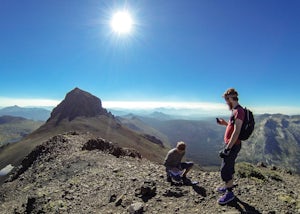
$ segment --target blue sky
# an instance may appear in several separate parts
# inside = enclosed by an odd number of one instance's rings
[[[150,0],[128,1],[74,0],[0,0],[0,70],[1,74],[0,95],[0,107],[14,104],[33,106],[55,104],[62,100],[67,92],[78,87],[99,97],[103,103],[112,106],[119,101],[148,101],[162,103],[183,103],[187,106],[191,103],[206,104],[205,108],[216,106],[224,107],[221,95],[229,87],[235,87],[240,95],[240,103],[251,107],[258,112],[300,114],[299,84],[300,66],[300,1],[296,0],[285,1],[271,0],[216,0],[212,1],[196,0]],[[134,21],[132,33],[125,35],[119,35],[113,32],[110,25],[111,16],[117,11],[124,9],[130,12]]]

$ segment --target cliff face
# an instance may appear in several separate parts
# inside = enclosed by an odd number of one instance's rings
[[[94,117],[100,115],[109,115],[106,109],[102,108],[102,104],[100,99],[93,95],[78,88],[75,88],[67,94],[64,100],[55,108],[54,108],[48,121],[55,120],[56,120],[57,125],[61,120],[66,119],[70,121],[71,121],[77,117],[83,116],[86,117]]]
[[[264,165],[256,166],[248,164],[239,164],[236,168],[236,182],[238,186],[234,189],[237,199],[225,206],[219,206],[216,202],[220,195],[215,192],[215,188],[222,184],[219,172],[207,172],[194,169],[189,173],[190,179],[199,181],[199,184],[194,186],[178,184],[171,184],[166,181],[164,167],[141,157],[139,153],[135,150],[117,147],[114,143],[101,138],[95,138],[87,134],[80,134],[73,131],[62,135],[55,136],[34,149],[12,173],[9,181],[0,186],[0,195],[1,213],[133,213],[220,213],[224,212],[237,213],[296,213],[300,211],[300,191],[299,176],[292,175],[283,170],[265,167]]]
[[[268,163],[269,165],[273,164],[285,168],[291,169],[299,173],[300,171],[300,125],[300,116],[275,115],[261,115],[258,119],[256,125],[253,135],[247,141],[243,143],[243,148],[239,156],[240,160],[258,162],[260,161]]]

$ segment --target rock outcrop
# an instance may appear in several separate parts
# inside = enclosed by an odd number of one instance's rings
[[[78,88],[75,88],[67,94],[64,100],[55,108],[53,110],[51,113],[51,117],[49,118],[47,122],[52,120],[56,120],[56,124],[58,124],[61,120],[66,119],[70,121],[71,121],[77,117],[83,116],[84,117],[94,117],[99,115],[103,115],[112,116],[111,114],[107,112],[107,110],[102,107],[102,105],[101,100],[97,97],[93,95]]]
[[[144,134],[143,137],[156,144],[159,145],[164,148],[164,145],[162,141],[154,136],[148,134]]]
[[[198,185],[193,186],[167,182],[163,166],[140,157],[138,152],[121,148],[108,141],[85,134],[71,132],[53,137],[38,147],[24,159],[21,167],[17,168],[9,180],[0,187],[0,197],[1,213],[99,213],[103,214],[110,213],[220,213],[300,213],[300,190],[299,176],[294,175],[275,167],[269,167],[261,163],[257,167],[247,163],[239,164],[236,169],[236,186],[234,190],[237,197],[234,201],[225,206],[216,205],[219,195],[214,189],[221,184],[219,172],[210,172],[193,169],[189,174],[190,179],[199,181]],[[119,153],[114,151],[124,151]]]

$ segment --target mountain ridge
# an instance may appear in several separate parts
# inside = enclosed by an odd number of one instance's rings
[[[242,148],[237,160],[250,162],[254,164],[260,162],[264,162],[270,165],[274,164],[283,167],[288,168],[298,173],[300,173],[300,124],[300,115],[266,114],[255,115],[255,119],[256,123],[254,131],[251,137],[242,143]],[[210,119],[198,121],[192,120],[159,120],[149,117],[132,115],[119,120],[130,128],[139,127],[140,121],[165,135],[170,144],[174,146],[179,139],[187,142],[187,157],[193,160],[204,167],[212,168],[219,167],[219,163],[218,152],[224,147],[223,138],[225,128],[217,125],[214,116]]]
[[[4,115],[6,116],[0,116],[0,147],[5,146],[10,143],[15,143],[29,134],[40,127],[40,126],[44,123],[40,121],[36,121],[28,119],[21,117],[10,116]]]
[[[295,213],[300,212],[299,176],[291,174],[278,168],[271,168],[264,165],[256,166],[243,163],[236,165],[236,186],[234,190],[236,194],[236,199],[225,206],[216,205],[219,194],[214,190],[222,183],[218,172],[207,172],[200,170],[192,169],[189,175],[191,179],[199,181],[199,185],[191,186],[178,183],[173,185],[166,181],[164,166],[137,156],[119,155],[113,152],[114,149],[101,149],[100,142],[108,142],[104,139],[96,139],[88,133],[82,134],[75,132],[69,132],[51,138],[42,144],[24,159],[23,163],[29,163],[24,171],[21,167],[14,170],[23,172],[0,186],[0,201],[3,214],[10,213],[101,213],[105,214],[120,213]],[[90,150],[84,149],[88,143],[93,145]],[[123,151],[117,147],[112,147],[117,151]]]
[[[0,109],[0,116],[8,115],[9,116],[21,117],[32,120],[39,121],[45,121],[49,118],[50,114],[50,111],[46,109],[42,108],[38,108],[20,107],[16,105],[12,106],[6,107]]]
[[[0,169],[10,164],[14,166],[19,165],[24,157],[29,153],[37,146],[51,137],[63,133],[71,131],[77,131],[83,133],[88,132],[96,137],[101,137],[119,144],[122,147],[129,147],[137,149],[143,156],[152,160],[153,161],[162,162],[165,154],[168,148],[162,142],[157,139],[147,135],[133,131],[123,125],[110,113],[102,107],[101,100],[93,95],[78,88],[75,88],[67,94],[64,100],[52,111],[51,116],[46,123],[32,133],[27,136],[20,141],[6,147],[0,150]]]

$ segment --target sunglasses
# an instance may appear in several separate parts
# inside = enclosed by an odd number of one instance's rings
[[[185,150],[185,147],[179,147],[178,150],[183,151]]]

